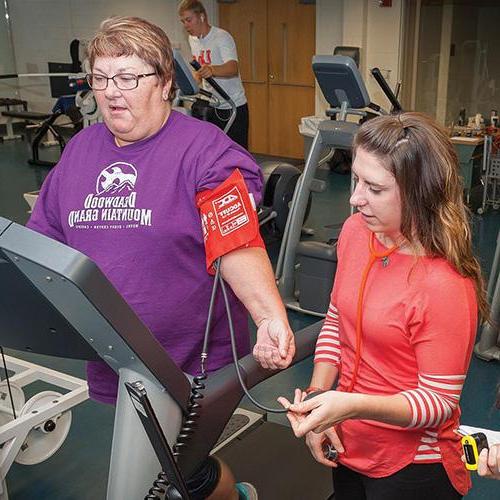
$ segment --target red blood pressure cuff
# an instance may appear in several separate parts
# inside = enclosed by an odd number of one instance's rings
[[[259,224],[254,202],[246,186],[244,179],[239,170],[235,169],[231,176],[214,189],[200,192],[196,197],[196,203],[201,215],[204,241],[205,245],[207,270],[210,274],[214,274],[213,262],[219,257],[239,248],[254,247],[265,248],[259,230]]]

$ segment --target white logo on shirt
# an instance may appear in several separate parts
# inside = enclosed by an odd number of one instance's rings
[[[97,179],[96,190],[97,195],[105,193],[110,194],[117,194],[122,192],[125,190],[132,191],[134,190],[137,178],[137,172],[134,166],[128,163],[120,162],[115,162],[102,170]]]
[[[134,229],[144,226],[152,226],[152,209],[141,208],[137,206],[137,193],[135,189],[138,176],[137,170],[132,164],[124,162],[115,162],[102,170],[97,177],[95,193],[90,193],[85,197],[82,208],[70,211],[68,215],[68,227],[79,229],[114,229]]]

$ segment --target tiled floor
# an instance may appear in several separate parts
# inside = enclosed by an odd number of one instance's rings
[[[14,464],[8,477],[10,500],[43,499],[72,500],[103,499],[105,494],[113,421],[113,408],[88,401],[73,410],[73,423],[69,436],[60,450],[51,458],[39,465],[25,466]],[[20,141],[0,144],[0,215],[22,223],[27,220],[26,206],[21,193],[37,189],[47,171],[29,166],[25,163],[29,153],[27,144]],[[493,362],[489,363],[473,358],[462,399],[463,422],[472,425],[500,429],[500,413],[492,408],[496,384],[500,381],[500,364]],[[311,212],[307,225],[316,228],[316,238],[322,239],[322,225],[339,223],[349,214],[348,199],[349,178],[321,169],[317,174],[327,182],[327,190],[314,198]],[[275,405],[276,395],[291,394],[293,387],[306,385],[312,368],[311,360],[309,359],[257,386],[252,393],[266,404]],[[489,213],[481,218],[474,217],[475,244],[486,273],[491,265],[497,231],[500,226],[500,213]],[[37,355],[23,353],[18,356],[78,376],[84,377],[83,363]],[[475,478],[473,491],[466,497],[472,500],[500,498],[500,483]],[[296,313],[291,313],[290,318],[295,330],[315,321]],[[43,151],[43,158],[50,159],[57,156],[57,148]],[[285,424],[284,417],[269,415],[270,420]],[[270,253],[275,254],[279,242],[270,242]],[[262,470],[272,481],[273,467]]]

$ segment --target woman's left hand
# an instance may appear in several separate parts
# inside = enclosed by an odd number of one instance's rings
[[[334,425],[338,424],[347,419],[356,417],[356,412],[359,400],[359,394],[355,394],[337,391],[326,391],[321,394],[301,403],[295,403],[291,404],[286,398],[281,397],[277,400],[288,410],[287,416],[290,422],[295,435],[301,437],[312,431],[317,433],[322,432]]]
[[[273,369],[283,369],[289,366],[295,353],[295,346],[294,335],[287,323],[279,319],[266,320],[261,322],[258,326],[257,333],[257,341],[254,347],[253,352],[254,357],[264,368]]]

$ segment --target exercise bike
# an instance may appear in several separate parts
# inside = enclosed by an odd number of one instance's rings
[[[303,172],[297,184],[293,195],[280,249],[275,276],[281,296],[287,308],[313,316],[324,317],[328,308],[330,295],[337,262],[336,245],[340,227],[335,227],[327,242],[317,241],[300,241],[304,221],[307,214],[311,195],[315,190],[315,173],[321,162],[322,151],[326,148],[332,153],[336,150],[350,150],[359,124],[347,120],[350,115],[362,119],[388,113],[376,104],[372,103],[360,73],[353,59],[343,55],[314,55],[312,63],[312,68],[320,88],[330,107],[326,112],[326,119],[320,123],[308,154]],[[377,67],[370,71],[392,105],[391,112],[396,113],[402,111],[401,105]],[[353,182],[351,178],[351,192],[353,187]]]

